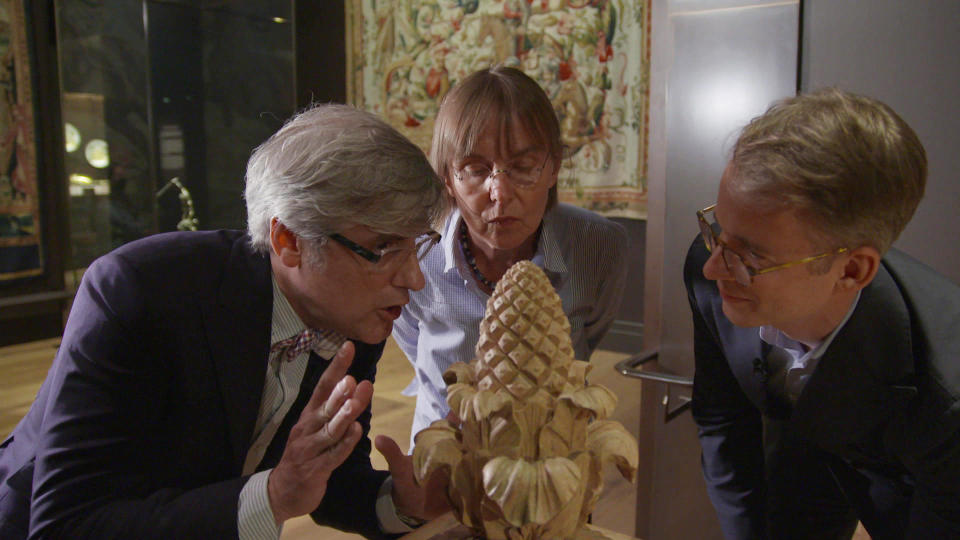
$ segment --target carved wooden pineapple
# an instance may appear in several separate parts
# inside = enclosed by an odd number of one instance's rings
[[[446,469],[450,476],[448,493],[457,518],[475,533],[489,539],[566,539],[578,537],[602,490],[601,464],[612,460],[630,482],[635,474],[638,456],[637,442],[618,422],[605,420],[616,406],[616,396],[605,387],[585,383],[590,364],[573,359],[569,324],[556,293],[542,270],[527,260],[512,266],[496,286],[480,328],[476,358],[468,364],[458,362],[447,369],[448,403],[461,420],[460,428],[443,419],[417,434],[413,456],[416,479],[422,483],[436,469]]]

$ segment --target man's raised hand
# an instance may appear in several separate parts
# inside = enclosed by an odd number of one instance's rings
[[[306,514],[317,508],[324,496],[330,474],[347,459],[362,435],[362,429],[356,419],[370,404],[374,387],[369,381],[356,382],[352,376],[345,375],[355,355],[354,345],[347,340],[341,347],[322,375],[298,421],[292,428],[280,461],[270,474],[268,481],[268,493],[271,507],[278,525],[290,518]]]

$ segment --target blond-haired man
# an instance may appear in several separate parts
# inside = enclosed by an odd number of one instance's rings
[[[694,318],[696,367],[693,408],[703,451],[702,472],[727,538],[850,538],[859,519],[873,538],[960,538],[960,287],[890,246],[911,218],[923,194],[927,169],[925,152],[916,134],[892,109],[874,99],[829,89],[780,101],[743,129],[721,180],[716,203],[696,213],[702,233],[691,247],[685,266],[685,280]]]

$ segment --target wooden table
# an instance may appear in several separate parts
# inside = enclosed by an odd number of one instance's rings
[[[402,537],[401,540],[467,540],[473,538],[467,528],[458,522],[452,513],[447,513],[412,532]],[[576,540],[637,540],[629,536],[591,525],[587,525],[585,529]]]

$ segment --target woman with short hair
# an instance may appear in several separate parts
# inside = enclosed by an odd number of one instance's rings
[[[626,277],[627,236],[622,226],[586,210],[557,202],[557,181],[563,155],[560,126],[550,100],[540,86],[520,70],[499,66],[472,73],[444,97],[434,128],[430,160],[444,182],[453,206],[442,227],[442,241],[420,262],[427,286],[411,294],[411,298],[394,327],[393,336],[413,365],[416,377],[404,393],[417,396],[410,448],[416,433],[450,414],[443,374],[455,361],[469,362],[473,357],[488,299],[500,277],[516,262],[529,259],[543,269],[558,293],[570,323],[575,358],[587,361],[617,315]]]

